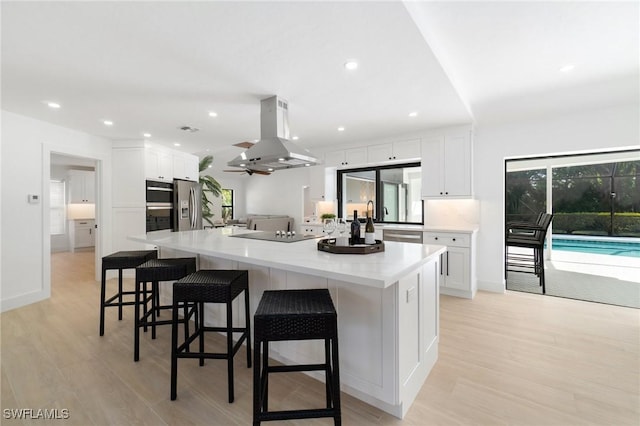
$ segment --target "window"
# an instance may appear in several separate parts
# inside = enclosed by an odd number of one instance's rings
[[[550,208],[553,213],[552,231],[555,236],[559,234],[616,237],[638,237],[640,233],[640,192],[637,181],[640,174],[640,161],[632,159],[637,157],[637,151],[628,152],[574,155],[528,159],[508,160],[505,182],[506,194],[506,221],[534,221],[538,213],[549,211],[547,204],[551,200]]]
[[[233,219],[234,215],[233,208],[234,210],[234,191],[231,189],[221,189],[222,205],[222,218],[225,222],[231,219]]]
[[[410,164],[393,165],[344,170],[338,170],[337,176],[338,198],[338,210],[340,217],[351,218],[356,210],[359,218],[366,218],[368,201],[373,201],[373,217],[375,222],[388,223],[423,224],[423,204],[421,198],[421,163],[408,163]]]
[[[65,181],[52,180],[50,183],[50,235],[58,235],[65,234]]]

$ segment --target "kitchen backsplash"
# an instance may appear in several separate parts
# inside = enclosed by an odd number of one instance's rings
[[[461,200],[424,200],[424,222],[425,226],[463,226],[476,225],[480,223],[480,216],[479,200],[474,200],[465,199]]]

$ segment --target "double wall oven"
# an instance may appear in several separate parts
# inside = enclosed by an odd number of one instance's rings
[[[174,201],[174,187],[173,183],[146,180],[146,232],[167,230],[171,231],[173,229]]]

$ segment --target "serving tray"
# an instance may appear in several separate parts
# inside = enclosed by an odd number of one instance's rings
[[[318,241],[317,246],[317,250],[338,254],[366,254],[379,253],[385,250],[384,242],[377,239],[375,244],[364,244],[364,240],[362,237],[358,244],[346,246],[336,246],[336,238],[326,238]]]

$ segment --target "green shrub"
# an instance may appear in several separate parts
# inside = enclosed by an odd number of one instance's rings
[[[597,213],[554,213],[553,224],[553,230],[555,234],[598,235],[633,236],[640,236],[640,213],[617,213],[614,215],[613,228],[613,232],[609,232],[611,225],[610,212],[601,212]]]

